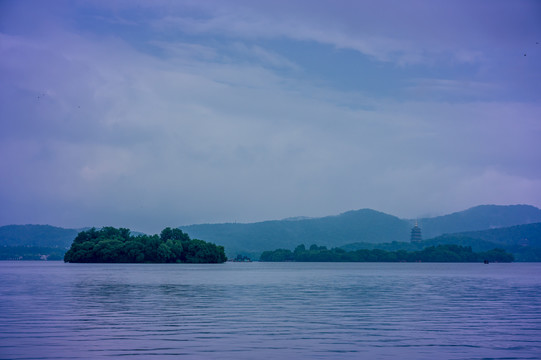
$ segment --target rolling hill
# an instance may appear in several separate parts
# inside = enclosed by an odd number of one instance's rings
[[[335,246],[358,241],[367,242],[384,242],[390,239],[398,241],[406,241],[409,237],[410,226],[408,222],[387,214],[368,209],[351,211],[335,216],[329,216],[320,218],[300,219],[290,219],[243,224],[234,223],[218,224],[206,224],[185,226],[180,228],[194,238],[198,238],[225,246],[228,256],[232,256],[238,253],[249,254],[258,254],[265,250],[280,248],[291,248],[301,243]]]
[[[205,224],[185,226],[181,228],[191,236],[224,245],[229,256],[233,256],[238,253],[247,254],[257,254],[263,251],[281,248],[291,249],[300,244],[316,244],[321,246],[336,247],[359,242],[372,244],[394,242],[405,242],[409,241],[411,227],[414,221],[401,219],[387,214],[368,209],[347,212],[339,215],[319,218],[303,218],[245,224]],[[467,210],[433,218],[425,218],[418,220],[422,228],[424,239],[432,238],[443,234],[482,230],[532,223],[541,221],[541,209],[527,205],[512,205],[508,206],[492,205],[482,205]]]
[[[517,225],[541,222],[541,210],[533,206],[527,205],[511,205],[507,206],[489,205],[481,205],[462,211],[442,216],[420,219],[418,224],[422,227],[423,237],[426,239],[438,236],[444,234],[491,229],[506,227]]]
[[[69,248],[80,230],[74,229],[68,229],[46,225],[8,225],[0,227],[0,246],[24,246],[62,248]]]
[[[300,244],[339,247],[352,243],[375,244],[398,242],[409,242],[410,231],[414,221],[400,218],[370,209],[363,209],[346,212],[338,215],[318,218],[297,217],[280,220],[241,224],[237,223],[207,224],[188,225],[179,227],[192,238],[197,238],[224,246],[229,257],[234,257],[238,254],[247,255],[257,258],[262,251],[280,248],[292,249]],[[526,235],[521,235],[508,227],[532,223],[541,223],[541,209],[527,205],[500,206],[496,205],[482,205],[463,211],[436,217],[418,219],[424,239],[435,238],[444,234],[452,234],[461,233],[462,241],[466,238],[481,240],[488,246],[493,243],[508,244],[500,238],[511,239],[518,246],[524,243],[524,238],[528,239],[530,247],[539,244],[534,236],[529,235],[529,227],[517,228]],[[0,227],[0,246],[5,247],[24,246],[58,248],[68,248],[80,229],[67,229],[46,225],[9,225]],[[444,237],[440,241],[448,241]],[[455,235],[454,241],[458,241]]]
[[[465,232],[459,234],[461,235],[508,246],[528,246],[541,248],[541,222],[538,223],[519,225],[509,227],[479,231]]]

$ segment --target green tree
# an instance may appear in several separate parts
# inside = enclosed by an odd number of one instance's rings
[[[134,240],[124,243],[123,247],[123,251],[125,255],[127,262],[134,263],[139,263],[144,262],[145,258],[144,249],[144,245],[141,241],[137,240]]]
[[[167,263],[172,261],[176,259],[174,254],[167,245],[166,243],[162,243],[158,246],[157,253],[157,258],[159,262]]]
[[[165,242],[168,240],[177,240],[186,242],[191,240],[187,234],[186,234],[181,230],[177,228],[171,229],[170,227],[166,227],[168,228],[163,229],[160,235],[161,240]]]
[[[185,260],[183,257],[184,252],[183,250],[183,246],[181,242],[177,240],[173,240],[169,239],[166,243],[168,247],[170,250],[174,255],[175,262],[182,262],[183,258]]]
[[[122,251],[123,246],[123,242],[115,238],[113,239],[108,239],[102,240],[98,242],[94,249],[98,262],[125,262]]]

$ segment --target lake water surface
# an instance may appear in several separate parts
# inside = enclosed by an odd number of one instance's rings
[[[541,359],[541,263],[488,264],[350,263],[231,263],[216,265],[161,264],[65,264],[61,262],[0,262],[0,359],[94,359],[98,358],[177,359]]]

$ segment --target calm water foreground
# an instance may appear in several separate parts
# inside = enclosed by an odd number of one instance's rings
[[[83,264],[65,264],[61,262],[0,262],[0,359],[90,359],[115,357],[146,359],[535,359],[541,358],[541,263],[490,264],[330,263],[228,263],[219,265]]]

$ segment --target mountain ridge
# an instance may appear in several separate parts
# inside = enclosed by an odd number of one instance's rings
[[[293,221],[287,220],[274,220],[255,223],[239,224],[198,224],[181,227],[191,236],[202,238],[209,241],[221,241],[229,255],[234,255],[235,251],[247,254],[276,249],[281,247],[291,249],[301,243],[333,247],[355,242],[376,243],[409,241],[411,227],[415,221],[411,219],[404,219],[371,209],[349,210],[340,214],[316,218],[301,219]],[[462,211],[435,217],[417,219],[422,228],[424,238],[430,238],[449,233],[484,230],[537,222],[541,222],[541,210],[531,205],[480,205]],[[356,223],[348,225],[348,220]],[[305,225],[309,230],[303,229]]]
[[[476,231],[489,229],[506,227],[531,223],[541,222],[541,209],[531,205],[518,204],[516,205],[480,205],[461,211],[439,216],[419,219],[419,223],[422,229],[424,238],[431,238],[442,234],[446,234],[470,231]]]
[[[239,253],[256,257],[263,251],[279,248],[292,249],[301,243],[332,247],[337,247],[353,243],[368,243],[405,242],[409,241],[410,233],[414,220],[401,218],[371,209],[363,208],[317,218],[298,217],[249,223],[196,224],[179,227],[193,238],[197,238],[224,246],[229,257],[234,257]],[[477,231],[541,222],[541,210],[532,205],[480,205],[462,211],[440,216],[418,219],[425,239],[445,234]],[[68,229],[47,225],[8,225],[0,227],[0,246],[18,246],[69,247],[80,229]]]

